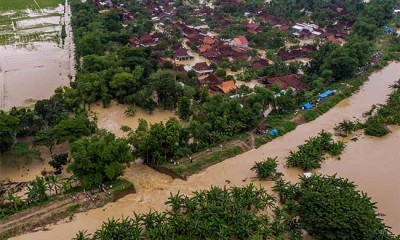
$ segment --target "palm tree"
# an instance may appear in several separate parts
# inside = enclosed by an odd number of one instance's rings
[[[40,202],[41,202],[47,199],[48,196],[46,194],[47,186],[45,182],[44,178],[40,177],[36,177],[36,179],[31,182],[30,183],[27,187],[28,189],[27,196],[28,194],[28,201],[33,203]]]
[[[56,195],[57,195],[60,189],[60,185],[57,177],[53,175],[52,175],[48,177],[46,184],[47,184],[50,191],[50,195],[53,188],[54,188]]]
[[[90,235],[92,234],[88,234],[87,231],[88,230],[83,230],[85,231],[79,231],[73,239],[74,240],[90,240]]]
[[[12,203],[15,210],[17,210],[19,205],[23,202],[22,201],[20,197],[16,196],[10,191],[8,191],[7,194],[7,200]]]

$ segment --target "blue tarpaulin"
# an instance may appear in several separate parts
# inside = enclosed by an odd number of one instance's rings
[[[323,100],[324,99],[325,99],[329,96],[335,93],[331,90],[328,90],[326,91],[318,96],[320,97],[319,98]]]
[[[269,134],[272,138],[273,137],[278,135],[278,130],[276,128],[271,130],[270,129]]]
[[[384,33],[393,33],[393,29],[391,28],[386,27],[384,31]]]
[[[313,108],[313,104],[309,103],[305,103],[307,104],[303,104],[302,107],[303,110],[309,110]]]

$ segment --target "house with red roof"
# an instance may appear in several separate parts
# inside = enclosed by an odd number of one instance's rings
[[[195,64],[192,68],[196,73],[196,74],[201,75],[205,75],[209,74],[213,72],[213,69],[205,62],[199,62]]]
[[[238,37],[237,37],[232,40],[231,40],[230,44],[231,46],[235,46],[243,48],[248,48],[248,45],[249,43],[246,37],[244,36],[240,36]]]
[[[290,74],[290,75],[271,77],[264,77],[259,80],[260,83],[264,84],[268,88],[272,87],[274,84],[278,84],[282,90],[286,90],[290,87],[296,90],[306,89],[309,85],[305,82],[301,81],[299,75],[295,74]]]
[[[237,89],[239,89],[233,80],[228,80],[230,81],[224,81],[221,83],[215,86],[215,90],[217,90],[217,91],[225,94]]]
[[[182,48],[181,48],[177,50],[176,50],[173,55],[173,59],[176,61],[180,61],[192,59],[193,57],[186,49]]]
[[[258,33],[261,30],[259,25],[255,23],[248,23],[247,25],[246,23],[246,28],[247,32],[254,34]]]

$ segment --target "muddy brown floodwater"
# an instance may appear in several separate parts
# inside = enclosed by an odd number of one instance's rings
[[[49,230],[35,232],[20,236],[15,239],[72,239],[77,231],[85,229],[91,232],[101,227],[102,222],[110,218],[120,218],[124,216],[132,216],[133,212],[142,213],[151,210],[165,210],[164,204],[170,193],[179,191],[188,195],[193,191],[209,188],[211,185],[222,186],[226,185],[225,180],[229,179],[232,185],[242,186],[253,181],[256,185],[270,188],[273,183],[254,181],[255,174],[250,170],[255,161],[260,161],[269,156],[278,156],[279,164],[279,170],[283,172],[287,180],[296,181],[302,170],[293,168],[287,170],[284,166],[285,158],[288,154],[289,150],[293,150],[311,136],[316,135],[322,128],[331,132],[335,124],[345,119],[361,118],[363,112],[368,111],[372,104],[383,103],[390,92],[388,86],[400,78],[400,63],[392,63],[380,72],[372,74],[369,81],[355,94],[344,103],[338,105],[322,116],[314,121],[301,125],[295,130],[259,148],[226,160],[210,167],[205,171],[192,176],[186,181],[171,178],[140,164],[136,164],[126,171],[125,177],[134,182],[137,188],[137,193],[129,195],[100,209],[91,210],[85,213],[77,214],[73,221],[67,223],[61,222],[55,225],[47,226]],[[400,233],[399,209],[397,202],[400,202],[399,175],[395,173],[400,169],[400,156],[399,149],[400,128],[394,128],[392,133],[386,137],[377,139],[364,137],[357,142],[350,142],[343,155],[341,161],[331,159],[327,161],[319,172],[329,174],[338,173],[339,176],[347,177],[356,182],[360,189],[367,192],[378,205],[378,211],[386,215],[383,219],[393,228],[393,232]]]
[[[165,123],[167,121],[172,117],[176,117],[173,112],[164,110],[157,109],[151,114],[144,110],[138,107],[136,109],[136,114],[132,117],[126,116],[124,113],[128,106],[123,104],[118,104],[113,100],[109,107],[105,108],[100,104],[93,104],[91,107],[91,111],[97,113],[98,121],[97,119],[97,124],[99,128],[105,129],[115,134],[116,136],[121,137],[125,136],[125,134],[120,128],[123,126],[127,126],[134,130],[138,127],[139,119],[144,119],[150,124],[161,122],[161,121]]]

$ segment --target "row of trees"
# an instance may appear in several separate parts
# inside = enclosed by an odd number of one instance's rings
[[[41,177],[37,177],[29,183],[26,187],[26,191],[25,196],[21,196],[17,193],[14,193],[10,190],[4,193],[4,195],[0,196],[0,219],[5,218],[17,212],[30,207],[44,202],[48,200],[50,196],[57,195],[62,193],[67,192],[73,188],[76,184],[77,180],[73,177],[66,179],[61,180],[55,176],[50,176],[45,178]]]
[[[304,230],[314,239],[396,239],[378,216],[375,205],[365,193],[360,192],[352,182],[335,176],[321,176],[317,175],[309,178],[302,178],[299,184],[290,184],[281,179],[276,181],[274,189],[278,194],[281,203],[278,208],[275,198],[262,188],[257,188],[252,185],[227,188],[212,187],[208,190],[194,192],[192,198],[179,193],[171,194],[166,202],[168,210],[161,213],[157,212],[135,215],[135,217],[118,220],[111,219],[104,223],[93,235],[80,231],[74,239],[217,239],[301,239]]]
[[[3,153],[11,149],[12,145],[17,141],[15,139],[30,136],[34,136],[34,144],[47,146],[51,152],[54,145],[68,141],[73,141],[81,137],[93,133],[96,127],[95,123],[89,120],[87,113],[79,109],[79,101],[75,99],[76,97],[71,88],[64,87],[56,89],[55,94],[51,98],[37,101],[33,109],[25,108],[17,108],[13,107],[8,113],[0,112],[0,153]]]

